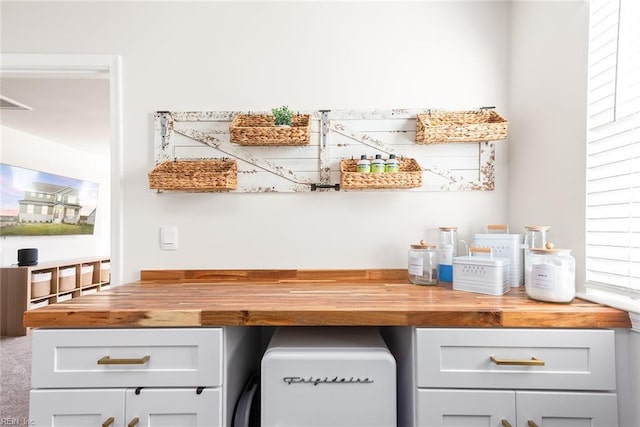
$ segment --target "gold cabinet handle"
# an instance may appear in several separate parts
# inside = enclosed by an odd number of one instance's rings
[[[532,366],[545,366],[545,361],[533,357],[530,359],[499,359],[494,356],[490,356],[490,360],[497,365],[509,365]]]
[[[147,363],[150,359],[150,355],[146,355],[140,358],[130,358],[112,359],[108,354],[97,361],[97,365],[121,365],[134,364],[138,364],[138,365]]]
[[[102,423],[102,427],[108,427],[112,425],[115,421],[114,417],[109,417]]]
[[[138,417],[134,417],[128,424],[127,427],[133,427],[137,426],[139,422],[139,418]]]
[[[508,420],[504,419],[503,418],[501,422],[503,427],[512,427],[512,425],[510,424]]]
[[[528,420],[527,422],[527,426],[530,427],[538,427],[537,423],[536,423],[532,420]]]

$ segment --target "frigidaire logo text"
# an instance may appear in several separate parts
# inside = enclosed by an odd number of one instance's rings
[[[311,384],[315,386],[322,384],[370,384],[374,382],[372,379],[366,378],[356,378],[352,377],[348,378],[344,377],[335,377],[331,378],[327,377],[310,377],[306,378],[300,377],[283,377],[283,381],[288,385],[295,384]]]

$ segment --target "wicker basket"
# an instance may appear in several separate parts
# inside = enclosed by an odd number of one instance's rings
[[[462,142],[482,142],[506,139],[508,122],[496,112],[484,110],[448,112],[435,111],[417,115],[415,143],[423,144]]]
[[[257,114],[251,115],[237,114],[232,120],[229,129],[230,137],[230,141],[242,145],[305,145],[309,144],[310,138],[310,115],[295,115],[292,119],[292,125],[287,127],[279,127],[275,126],[273,116],[264,114]]]
[[[415,159],[407,158],[399,159],[400,168],[399,172],[391,173],[364,173],[356,171],[358,160],[348,159],[342,159],[340,162],[341,182],[340,180],[341,189],[349,190],[352,189],[362,190],[367,189],[384,189],[407,188],[422,187],[422,169]]]
[[[159,165],[148,174],[149,182],[150,189],[166,190],[209,191],[232,190],[237,188],[237,164],[235,160],[223,159],[207,159],[205,160],[181,160],[164,162]]]

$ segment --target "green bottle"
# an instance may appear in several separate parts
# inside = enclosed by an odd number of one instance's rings
[[[357,163],[356,171],[362,173],[367,173],[371,172],[371,162],[367,159],[366,155],[361,155],[361,158]]]
[[[388,173],[395,173],[399,171],[400,167],[398,160],[396,158],[395,154],[390,154],[390,155],[389,159],[385,162],[385,172]]]
[[[385,170],[385,163],[383,159],[382,158],[381,154],[376,154],[374,159],[371,163],[371,172],[374,173],[383,173]]]

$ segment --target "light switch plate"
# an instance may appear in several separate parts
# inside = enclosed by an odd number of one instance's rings
[[[160,226],[160,248],[163,250],[177,250],[178,246],[178,232],[176,226]]]

